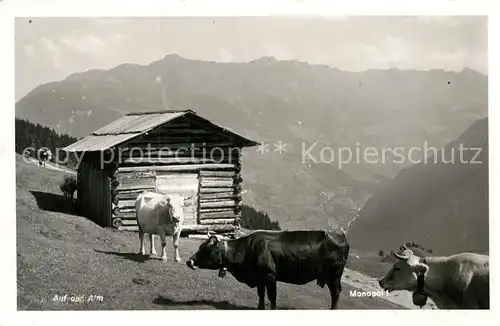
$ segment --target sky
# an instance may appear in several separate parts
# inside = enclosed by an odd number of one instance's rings
[[[486,17],[474,16],[339,16],[326,18],[268,17],[230,17],[108,18],[15,18],[16,101],[21,98],[38,85],[48,82],[62,80],[73,73],[96,69],[108,69],[124,63],[130,63],[146,65],[160,59],[169,54],[176,54],[189,59],[223,62],[247,62],[265,56],[272,56],[279,60],[296,60],[316,64],[324,64],[344,70],[353,71],[394,68],[423,70],[438,69],[459,71],[466,67],[488,74],[488,22]]]

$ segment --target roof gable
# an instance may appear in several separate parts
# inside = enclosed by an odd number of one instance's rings
[[[88,136],[64,148],[63,150],[69,152],[103,151],[110,148],[131,140],[144,134],[158,127],[168,123],[180,117],[188,117],[194,121],[209,128],[214,130],[214,132],[225,133],[232,138],[243,147],[255,146],[260,143],[248,139],[230,130],[229,128],[220,126],[204,118],[199,116],[193,110],[163,110],[165,111],[143,112],[136,112],[130,113],[93,132]]]

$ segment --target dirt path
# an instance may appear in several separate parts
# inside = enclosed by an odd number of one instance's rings
[[[76,172],[74,171],[58,165],[50,163],[51,162],[46,162],[44,167],[51,170],[63,172],[65,173],[76,174]],[[38,166],[40,166],[38,162],[39,161],[35,159],[30,157],[31,158],[23,158],[23,160],[26,160],[26,163],[34,164]]]

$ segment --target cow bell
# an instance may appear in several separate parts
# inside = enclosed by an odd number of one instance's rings
[[[219,271],[218,275],[220,278],[224,278],[226,275],[227,268],[220,268]]]
[[[416,292],[414,292],[412,296],[413,302],[415,305],[420,307],[421,308],[426,304],[428,296],[424,293]]]

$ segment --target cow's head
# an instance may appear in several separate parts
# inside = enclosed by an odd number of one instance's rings
[[[209,238],[200,245],[198,250],[186,263],[189,268],[194,269],[198,268],[205,269],[218,269],[222,267],[225,251],[225,246],[223,242],[217,236],[208,234]]]
[[[162,213],[167,215],[167,220],[170,220],[174,222],[174,223],[178,223],[181,219],[182,214],[183,210],[183,200],[182,200],[175,196],[165,195],[163,199],[164,200],[159,201],[162,208]]]
[[[413,251],[404,246],[403,247],[404,250],[401,254],[394,252],[393,253],[397,260],[394,264],[391,269],[384,277],[379,280],[379,284],[384,290],[388,290],[390,292],[398,290],[402,290],[415,291],[417,288],[417,279],[418,275],[426,273],[428,269],[427,265],[421,263],[418,256],[414,255]]]

